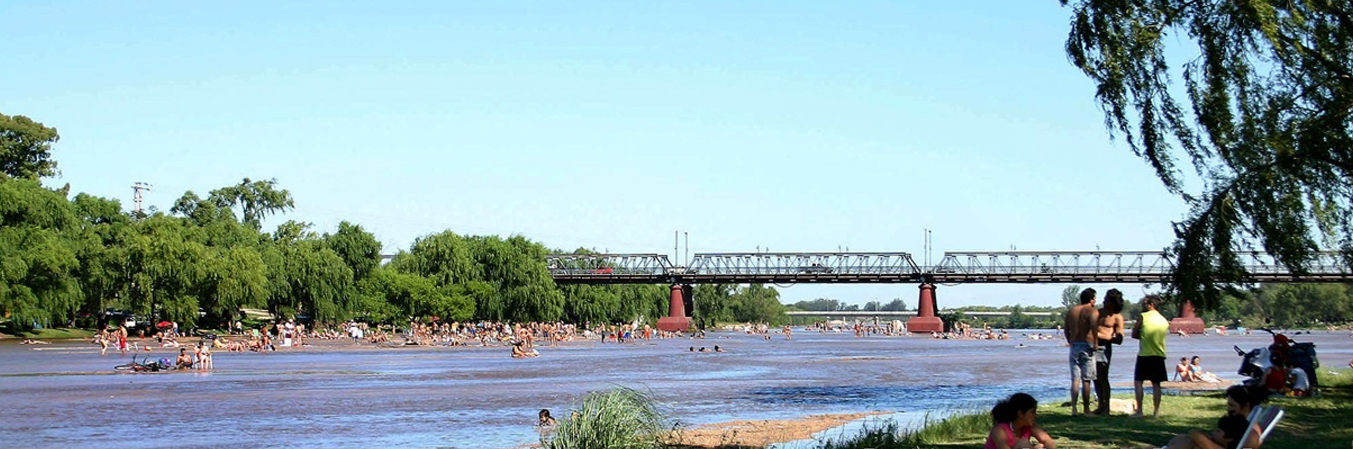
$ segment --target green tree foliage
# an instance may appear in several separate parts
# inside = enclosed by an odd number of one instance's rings
[[[101,314],[107,305],[127,295],[129,282],[127,267],[128,263],[127,241],[132,225],[128,216],[122,213],[119,201],[81,193],[76,196],[72,203],[81,225],[81,233],[71,241],[80,263],[75,275],[83,292],[83,310],[94,316]]]
[[[317,235],[306,222],[286,221],[270,235],[261,231],[261,220],[295,207],[290,194],[274,182],[244,179],[241,183],[212,190],[206,199],[188,190],[162,215],[152,205],[150,214],[125,214],[119,202],[82,193],[67,201],[67,191],[43,188],[37,178],[56,173],[49,152],[56,131],[21,117],[0,116],[0,162],[6,171],[0,175],[0,318],[19,328],[68,322],[81,311],[97,317],[107,308],[127,308],[148,321],[171,320],[192,328],[201,313],[220,318],[235,316],[242,307],[264,307],[285,318],[305,313],[322,322],[356,317],[387,323],[411,319],[545,321],[564,319],[600,323],[652,321],[667,314],[668,285],[556,286],[545,264],[546,247],[523,237],[463,236],[448,231],[423,237],[383,268],[380,264],[381,245],[367,230],[345,220],[333,234]],[[774,291],[757,286],[738,290],[739,297],[710,301],[726,320],[739,316],[764,321],[778,310]]]
[[[367,277],[379,266],[382,246],[375,236],[359,226],[343,220],[334,234],[325,234],[323,239],[327,247],[336,252],[353,272],[354,282],[359,282]]]
[[[81,304],[81,291],[74,275],[79,267],[79,261],[70,241],[78,234],[78,221],[73,207],[60,193],[44,188],[35,180],[0,177],[0,312],[23,328],[29,328],[35,324],[44,326],[69,319]]]
[[[379,269],[372,272],[370,276],[362,281],[361,289],[368,294],[378,296],[380,301],[394,308],[398,313],[391,313],[390,319],[405,319],[423,317],[436,317],[443,320],[460,321],[469,320],[473,315],[474,305],[473,300],[461,292],[453,292],[452,289],[439,287],[431,279],[415,274],[402,273],[389,269]],[[376,313],[388,313],[380,306],[376,306]]]
[[[190,327],[195,323],[199,307],[199,283],[203,276],[203,264],[207,249],[201,242],[201,230],[180,219],[161,214],[157,214],[137,223],[127,241],[127,269],[129,289],[125,305],[141,316],[154,317],[181,322]]]
[[[1061,295],[1061,302],[1064,307],[1069,309],[1080,304],[1079,296],[1082,289],[1077,285],[1071,285],[1064,288]]]
[[[532,320],[555,321],[563,316],[563,296],[556,287],[544,261],[547,250],[541,245],[520,236],[513,236],[505,240],[492,236],[471,239],[477,265],[481,267],[482,279],[494,285],[500,293],[499,300],[492,303],[493,307],[479,312],[482,318],[499,320],[528,321]]]
[[[703,284],[694,286],[693,318],[698,326],[704,328],[720,322],[726,322],[737,321],[732,310],[733,296],[738,287],[731,284]]]
[[[248,178],[244,178],[240,184],[225,187],[210,191],[209,201],[219,208],[228,209],[239,207],[241,212],[240,217],[243,223],[256,229],[261,229],[261,223],[264,218],[271,215],[284,212],[294,207],[294,202],[288,190],[276,188],[276,180],[252,181]],[[175,208],[180,205],[176,201]]]
[[[269,297],[268,278],[269,270],[261,255],[255,248],[248,246],[235,246],[231,247],[212,247],[205,251],[198,293],[201,309],[219,316],[231,316],[242,308],[255,308],[265,306]]]
[[[355,302],[350,291],[354,286],[352,271],[338,254],[327,246],[313,233],[305,231],[308,225],[291,221],[280,225],[273,241],[265,245],[261,256],[268,268],[270,291],[267,303],[270,312],[291,318],[301,313],[307,313],[316,320],[331,321],[346,318]]]
[[[810,301],[801,301],[794,303],[791,307],[799,310],[808,311],[840,311],[847,310],[847,304],[839,300],[824,298],[818,298]]]
[[[907,311],[908,307],[905,301],[900,298],[895,298],[887,303],[883,303],[876,301],[871,301],[863,306],[847,304],[840,300],[825,298],[819,298],[809,301],[799,301],[788,307],[795,310],[810,311]]]
[[[468,240],[451,231],[445,231],[440,233],[418,238],[411,247],[408,253],[399,255],[391,264],[400,271],[414,273],[432,278],[439,285],[449,285],[462,284],[481,279],[483,270],[475,263],[474,250]],[[485,309],[484,304],[477,304],[478,308]]]
[[[620,297],[614,290],[613,286],[595,285],[576,285],[564,285],[559,286],[564,296],[564,319],[570,322],[579,323],[604,323],[616,321],[618,317],[616,312],[620,309]]]
[[[779,292],[772,287],[767,287],[760,284],[752,284],[745,287],[738,288],[731,299],[731,307],[734,320],[742,322],[765,322],[775,324],[785,322],[784,307],[779,301]]]
[[[1024,313],[1024,308],[1020,305],[1016,304],[1012,309],[1010,314],[1007,318],[1007,322],[1005,328],[1020,329],[1028,329],[1037,327],[1038,325],[1037,319]]]
[[[886,304],[884,304],[880,310],[885,311],[905,311],[909,310],[907,305],[905,301],[900,298],[896,298]]]
[[[42,177],[57,175],[57,162],[51,158],[50,145],[60,139],[57,130],[46,126],[22,115],[10,116],[0,113],[0,173],[15,178],[35,180]]]
[[[1319,248],[1340,248],[1345,265],[1353,265],[1353,76],[1353,18],[1348,1],[1186,0],[1077,0],[1066,49],[1070,60],[1097,84],[1096,98],[1105,111],[1107,126],[1153,167],[1167,188],[1187,201],[1193,210],[1176,227],[1177,241],[1171,250],[1176,257],[1173,289],[1205,310],[1217,307],[1228,285],[1238,283],[1244,275],[1241,252],[1257,246],[1297,273],[1310,264]],[[1190,187],[1177,165],[1180,158],[1188,160],[1202,182]],[[1172,83],[1182,74],[1182,90]]]
[[[176,200],[170,210],[171,214],[177,214],[189,219],[199,226],[204,226],[218,222],[236,222],[236,218],[231,208],[223,206],[218,206],[216,202],[198,197],[195,193],[189,190]]]

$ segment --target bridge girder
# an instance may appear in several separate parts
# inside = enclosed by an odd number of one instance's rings
[[[1168,283],[1175,265],[1173,260],[1166,252],[1126,251],[1002,251],[998,252],[946,252],[940,263],[926,274],[936,282],[947,283],[1054,283],[1087,282]],[[1353,271],[1343,264],[1338,252],[1321,252],[1305,273],[1293,273],[1268,254],[1257,252],[1241,253],[1243,267],[1249,274],[1248,282],[1332,282],[1353,280]]]
[[[939,264],[931,267],[919,267],[910,254],[903,252],[814,252],[696,253],[688,266],[676,266],[663,254],[586,254],[548,255],[547,261],[551,274],[557,283],[658,283],[681,284],[720,283],[1074,283],[1168,283],[1175,265],[1171,257],[1162,251],[1000,251],[996,252],[945,252]],[[1251,252],[1242,255],[1249,282],[1353,282],[1353,274],[1338,252],[1321,252],[1305,273],[1293,273],[1265,253]]]

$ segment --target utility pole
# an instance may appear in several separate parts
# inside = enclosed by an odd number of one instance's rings
[[[680,231],[674,231],[674,251],[673,258],[680,262],[680,252],[679,247],[680,235]]]
[[[926,228],[926,262],[927,266],[930,266],[933,260],[932,253],[933,255],[933,244],[932,231]]]
[[[132,187],[134,191],[134,196],[133,200],[134,204],[134,212],[138,214],[143,214],[143,200],[142,191],[150,191],[152,186],[150,184],[138,181],[133,184]]]
[[[685,260],[684,265],[689,265],[689,234],[687,231],[683,231],[685,238]]]

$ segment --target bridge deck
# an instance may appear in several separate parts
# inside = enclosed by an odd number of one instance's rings
[[[929,267],[918,266],[909,253],[900,252],[746,253],[697,253],[687,266],[675,266],[664,254],[587,254],[546,256],[549,269],[555,281],[562,284],[747,283],[787,284],[802,283],[1168,283],[1175,264],[1165,252],[1121,251],[1007,251],[1003,252],[946,252],[939,264]],[[1243,256],[1249,282],[1353,282],[1353,273],[1338,252],[1321,252],[1305,273],[1293,273],[1264,253],[1248,253]]]

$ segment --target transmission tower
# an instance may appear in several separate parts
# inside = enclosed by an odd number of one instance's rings
[[[134,204],[134,212],[138,214],[143,214],[143,202],[142,191],[150,191],[152,186],[150,184],[142,182],[135,182],[132,187],[134,191],[134,196],[133,200]]]

